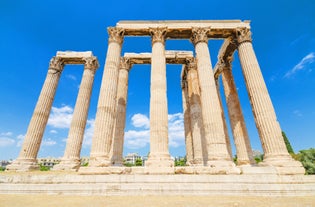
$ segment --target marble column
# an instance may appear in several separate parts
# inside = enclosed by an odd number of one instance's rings
[[[145,163],[145,167],[151,167],[150,173],[170,173],[173,171],[170,168],[174,166],[174,164],[170,157],[168,146],[168,111],[166,89],[166,70],[165,43],[165,36],[168,28],[151,28],[150,31],[152,38],[152,47],[151,70],[150,109],[150,151],[148,159]]]
[[[116,119],[116,103],[117,90],[119,71],[121,52],[122,47],[124,30],[120,28],[114,27],[110,27],[108,30],[109,38],[108,43],[108,47],[106,59],[100,92],[98,103],[96,116],[95,121],[95,129],[94,134],[92,140],[92,144],[89,165],[89,167],[107,167],[111,164],[110,157],[110,153],[112,141],[114,124]]]
[[[237,165],[255,164],[253,157],[251,146],[244,119],[241,108],[240,102],[238,96],[236,87],[232,73],[231,62],[225,62],[221,61],[222,73],[222,80],[226,101],[228,108],[228,113],[233,136],[236,148],[237,160]]]
[[[117,113],[116,122],[114,130],[114,134],[112,146],[111,163],[116,166],[122,166],[123,164],[123,156],[124,134],[125,127],[126,113],[127,95],[128,89],[128,81],[129,71],[131,67],[130,60],[127,58],[121,58],[119,74],[118,82],[117,97]]]
[[[194,154],[193,153],[193,146],[192,133],[191,126],[190,113],[190,109],[188,93],[188,84],[186,78],[186,74],[183,78],[181,86],[182,88],[182,101],[183,105],[184,121],[185,140],[186,152],[186,165],[193,165]],[[186,67],[187,66],[183,65],[183,73],[184,71]]]
[[[205,145],[204,140],[202,140],[203,135],[202,132],[203,126],[202,119],[202,115],[200,99],[200,92],[198,78],[197,66],[194,60],[193,59],[188,62],[187,83],[188,81],[188,93],[190,110],[191,132],[192,130],[193,143],[194,157],[193,164],[203,166],[204,164],[204,154],[205,154],[203,149],[204,143]]]
[[[38,100],[26,133],[23,145],[18,158],[14,161],[11,165],[7,166],[7,170],[25,171],[38,169],[37,156],[46,126],[49,116],[56,91],[60,77],[60,75],[63,69],[64,65],[61,58],[57,57],[53,57],[50,62],[48,72],[43,86]]]
[[[221,114],[220,104],[217,92],[216,87],[214,76],[211,64],[210,55],[208,48],[208,39],[207,35],[211,28],[192,28],[192,36],[191,40],[195,47],[196,56],[200,90],[202,112],[203,124],[205,132],[205,138],[207,145],[207,155],[208,153],[207,162],[208,166],[215,169],[219,173],[231,173],[236,170],[237,170],[229,155],[226,145],[223,122]]]
[[[268,91],[266,86],[257,60],[253,49],[250,30],[246,28],[237,30],[238,52],[243,73],[253,111],[256,124],[261,140],[264,153],[264,158],[263,165],[269,165],[277,167],[279,174],[304,174],[304,169],[300,162],[293,160],[288,152],[281,132],[282,132],[275,113]]]
[[[65,152],[61,162],[53,167],[53,170],[66,170],[77,171],[80,167],[81,163],[80,160],[80,156],[86,123],[88,117],[88,113],[90,102],[91,95],[95,72],[99,65],[96,57],[89,57],[85,59],[84,70],[79,90],[76,103],[74,110],[73,116],[70,127]]]
[[[225,118],[223,106],[221,97],[220,92],[220,88],[219,79],[215,79],[217,91],[219,99],[221,111],[221,116],[223,121],[224,129],[225,138],[228,152],[230,157],[231,157],[232,160],[233,158],[231,145],[230,138],[228,132],[228,130],[226,122],[226,118]]]

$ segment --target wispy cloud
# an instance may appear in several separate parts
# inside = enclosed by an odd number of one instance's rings
[[[284,78],[289,78],[291,77],[297,72],[308,68],[308,64],[309,65],[315,61],[315,53],[313,52],[312,52],[307,55],[297,64],[290,70],[284,75]]]
[[[15,146],[20,147],[21,147],[25,136],[23,135],[19,135],[15,137],[12,132],[2,132],[4,133],[0,133],[0,147],[7,147],[15,145]]]
[[[73,114],[73,108],[69,106],[66,105],[59,108],[57,107],[52,107],[52,110],[48,120],[48,125],[53,127],[62,129],[65,128],[69,128],[70,126]]]
[[[294,109],[293,114],[298,117],[302,117],[303,115],[300,110],[295,110]]]
[[[73,80],[77,80],[76,76],[69,74],[65,76],[68,77],[66,78]]]
[[[11,146],[15,144],[15,140],[11,138],[7,137],[0,137],[0,147],[6,147]]]
[[[47,147],[52,146],[58,143],[56,141],[51,139],[52,138],[48,138],[43,140],[41,145],[44,146],[49,146]]]

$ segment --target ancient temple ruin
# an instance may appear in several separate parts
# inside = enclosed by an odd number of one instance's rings
[[[65,152],[60,164],[55,166],[53,170],[77,170],[83,174],[110,174],[114,173],[155,174],[172,174],[176,173],[193,174],[238,174],[242,173],[293,174],[304,174],[304,169],[300,163],[292,159],[286,148],[278,121],[253,48],[249,21],[229,20],[227,21],[120,21],[113,27],[108,27],[108,48],[97,108],[94,133],[92,143],[89,166],[84,168],[80,168],[80,154],[95,71],[98,67],[98,62],[91,52],[59,52],[52,59],[49,66],[48,73],[27,131],[26,137],[19,156],[7,169],[21,171],[37,169],[36,160],[40,145],[52,105],[59,78],[65,64],[84,64],[84,72],[70,128]],[[122,166],[122,160],[128,84],[128,74],[134,64],[151,64],[150,111],[150,154],[144,167],[136,168],[129,168]],[[183,167],[175,167],[170,155],[168,147],[168,115],[166,85],[166,64],[182,64],[181,82],[182,90],[187,166]],[[254,162],[248,134],[232,73],[233,54],[237,49],[256,125],[264,153],[264,160],[258,167]],[[121,54],[124,36],[150,36],[152,41],[152,53],[129,53]],[[188,39],[194,45],[195,51],[165,51],[165,42],[169,39]],[[208,44],[209,39],[225,39],[219,52],[218,61],[212,69]],[[229,117],[238,159],[238,167],[233,163],[229,137],[227,135],[227,125],[224,117]],[[228,110],[228,114],[224,116],[220,97],[218,79],[221,75]]]

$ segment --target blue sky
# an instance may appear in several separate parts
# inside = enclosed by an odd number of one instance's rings
[[[281,126],[288,136],[295,151],[315,147],[314,127],[315,123],[315,12],[315,2],[311,0],[273,1],[228,1],[187,0],[175,1],[170,0],[152,1],[75,1],[71,0],[67,1],[56,0],[52,1],[17,1],[1,0],[0,5],[0,124],[0,159],[15,159],[18,155],[25,134],[47,72],[49,60],[58,51],[70,50],[79,51],[91,50],[99,59],[100,67],[96,74],[91,101],[88,121],[82,151],[82,156],[89,156],[97,103],[107,48],[107,34],[106,27],[115,25],[119,20],[211,20],[230,19],[251,20],[254,48]],[[69,126],[84,66],[66,66],[60,80],[49,121],[44,136],[39,157],[53,156],[58,157],[63,155]],[[145,156],[149,150],[149,102],[150,66],[133,66],[129,79],[127,117],[124,154],[131,152],[138,152]],[[185,154],[180,83],[180,65],[167,65],[167,80],[169,119],[170,152],[173,156]],[[233,71],[253,150],[261,148],[238,59],[236,52],[233,64]],[[149,38],[131,38],[127,37],[123,46],[123,52],[151,52],[151,43]],[[165,49],[194,50],[188,40],[167,40]],[[212,64],[215,65],[219,48],[222,41],[212,40],[209,43]]]

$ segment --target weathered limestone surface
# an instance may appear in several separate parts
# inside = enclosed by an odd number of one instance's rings
[[[164,45],[165,41],[166,28],[151,29],[152,37],[152,49],[151,72],[151,86],[150,109],[150,153],[147,161],[145,162],[148,172],[153,173],[174,173],[173,166],[174,164],[170,157],[168,146],[168,111],[167,107],[166,84],[166,66],[165,49]]]
[[[110,159],[110,153],[113,134],[113,129],[116,116],[116,105],[117,87],[119,70],[121,51],[121,47],[123,40],[123,36],[124,30],[117,28],[108,28],[109,37],[109,41],[108,48],[101,87],[100,92],[95,121],[95,129],[94,134],[92,140],[92,145],[90,157],[89,167],[106,167],[111,164]]]
[[[121,166],[122,166],[123,162],[123,150],[124,138],[124,134],[126,115],[127,94],[128,88],[128,81],[129,71],[131,67],[130,60],[127,58],[121,58],[121,59],[118,82],[117,97],[117,116],[116,121],[112,146],[112,150],[111,161],[112,165]]]
[[[258,63],[251,42],[251,32],[247,29],[240,29],[238,32],[238,52],[244,76],[255,119],[256,124],[261,140],[263,149],[265,154],[263,164],[267,165],[276,166],[280,174],[304,174],[304,169],[301,163],[292,159],[287,150],[282,135],[280,126],[277,120],[273,106]]]
[[[69,132],[65,153],[60,163],[54,166],[53,170],[72,170],[77,171],[79,168],[81,163],[80,160],[80,155],[83,139],[86,124],[90,102],[91,93],[94,80],[94,75],[96,70],[99,66],[98,62],[96,57],[84,57],[85,63],[84,70],[80,87],[78,94],[77,99]],[[77,57],[74,55],[80,55],[80,53],[71,54],[71,57]]]
[[[210,60],[210,56],[207,43],[208,41],[207,33],[210,31],[210,28],[193,28],[193,32],[192,41],[195,46],[196,55],[200,89],[203,123],[204,128],[205,132],[205,137],[207,145],[207,151],[208,155],[207,164],[210,168],[211,167],[218,169],[218,172],[233,173],[239,173],[238,169],[236,169],[234,163],[232,162],[226,147],[226,142],[225,138],[223,122],[221,114],[220,105],[211,64]]]
[[[37,103],[26,134],[23,145],[18,158],[11,165],[7,166],[7,170],[12,170],[25,171],[38,169],[36,158],[39,150],[43,135],[48,119],[54,98],[61,73],[63,69],[64,65],[62,58],[58,57],[53,57],[50,62],[48,72]]]
[[[243,115],[241,109],[236,87],[234,81],[232,74],[231,67],[231,63],[227,63],[221,66],[223,67],[222,75],[222,79],[226,101],[228,108],[228,112],[232,129],[234,140],[236,147],[237,159],[238,165],[250,164],[254,164],[255,162],[253,158],[252,151]]]
[[[273,197],[278,196],[315,196],[315,176],[287,176],[269,175],[259,176],[259,180],[256,175],[167,175],[100,175],[54,174],[39,174],[3,175],[0,175],[0,194],[40,194],[73,195],[79,195],[126,196],[134,195],[138,196],[151,195],[161,195],[165,196],[176,195],[220,195],[247,196],[252,195]]]
[[[194,157],[193,148],[192,131],[191,126],[190,109],[188,93],[188,84],[186,78],[186,74],[184,74],[186,70],[185,71],[186,66],[184,65],[183,65],[181,74],[182,80],[182,101],[183,105],[184,123],[185,138],[186,152],[186,165],[192,165]]]
[[[192,58],[187,65],[187,69],[188,69],[187,73],[188,93],[190,110],[190,114],[191,128],[193,140],[193,153],[194,157],[193,162],[194,165],[199,165],[203,166],[205,164],[206,156],[206,152],[204,136],[203,126],[202,119],[202,115],[200,99],[200,91],[198,77],[197,67],[196,63]]]

